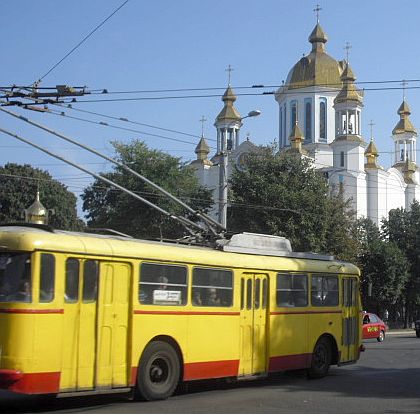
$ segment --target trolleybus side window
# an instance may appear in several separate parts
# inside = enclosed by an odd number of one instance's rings
[[[32,298],[31,293],[32,289],[31,278],[31,267],[30,256],[29,254],[15,253],[0,253],[0,302],[31,302]]]
[[[247,279],[247,283],[246,294],[247,292],[246,306],[247,310],[252,309],[252,281],[251,279]]]
[[[312,275],[311,282],[311,302],[313,306],[338,306],[339,301],[338,276],[332,276],[328,275],[316,276]]]
[[[85,260],[83,268],[83,290],[82,299],[84,303],[95,302],[97,298],[99,269],[98,262],[95,260]]]
[[[39,301],[41,303],[48,303],[54,301],[55,289],[55,259],[54,255],[50,254],[41,254],[40,284]]]
[[[254,302],[254,309],[259,309],[260,305],[260,289],[261,283],[260,279],[256,279],[255,281],[255,285]]]
[[[277,306],[282,307],[304,307],[308,305],[308,280],[307,275],[299,274],[282,274],[278,273],[277,276],[277,283],[276,298]]]
[[[265,309],[266,309],[267,305],[267,279],[263,279],[262,284],[262,308]]]
[[[192,287],[192,291],[193,305],[198,306],[232,306],[233,300],[233,281],[232,272],[228,270],[203,268],[193,268]]]
[[[165,305],[185,305],[187,300],[187,268],[182,266],[148,263],[141,263],[140,270],[139,298],[140,304]]]
[[[80,263],[78,259],[70,258],[66,260],[65,278],[66,276],[65,283],[65,303],[76,303],[79,298],[79,273]]]

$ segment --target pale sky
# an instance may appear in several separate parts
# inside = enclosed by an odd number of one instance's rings
[[[233,66],[231,85],[238,96],[235,106],[243,116],[255,108],[262,111],[261,117],[245,120],[241,132],[242,141],[248,134],[255,144],[270,144],[278,135],[278,107],[272,95],[262,93],[276,90],[297,60],[310,51],[308,37],[316,23],[315,1],[250,0],[157,0],[151,1],[131,0],[62,63],[43,79],[41,86],[69,85],[86,86],[91,90],[130,91],[189,89],[205,89],[182,92],[178,91],[113,95],[87,95],[79,100],[185,96],[180,99],[137,100],[116,102],[74,103],[75,108],[97,112],[184,133],[180,134],[112,120],[68,110],[65,114],[133,129],[143,132],[129,132],[49,114],[38,114],[16,108],[12,109],[111,155],[109,141],[118,140],[129,143],[133,138],[142,139],[152,148],[161,149],[186,161],[195,159],[194,149],[201,134],[201,117],[205,116],[204,133],[211,146],[215,146],[216,131],[213,125],[215,118],[223,106],[220,97],[227,85],[227,66]],[[420,129],[420,59],[419,37],[420,2],[413,0],[386,1],[382,0],[321,0],[320,24],[328,35],[327,52],[337,60],[345,59],[345,42],[351,43],[349,60],[361,88],[365,87],[362,133],[366,141],[370,141],[370,120],[374,121],[373,134],[380,154],[379,163],[388,169],[392,163],[392,130],[398,120],[397,110],[402,101],[401,79],[410,80],[404,95],[412,111],[411,120]],[[29,85],[42,76],[97,25],[122,4],[124,0],[1,0],[0,5],[2,20],[0,31],[2,58],[0,86]],[[92,180],[83,173],[8,137],[0,134],[0,165],[10,162],[27,163],[48,171],[78,195]],[[108,170],[109,165],[104,161],[6,115],[0,114],[1,126],[73,160],[96,172]],[[265,89],[241,89],[260,84],[267,85]],[[162,135],[169,139],[144,134]]]

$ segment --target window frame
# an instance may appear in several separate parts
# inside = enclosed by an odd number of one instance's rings
[[[327,120],[327,100],[325,97],[321,97],[320,99],[319,97],[319,142],[326,142],[328,141]],[[320,133],[323,132],[323,134]]]
[[[80,298],[81,272],[83,261],[82,264],[80,258],[72,257],[67,257],[64,263],[65,268],[64,293],[64,302],[67,304],[71,304],[78,303]],[[71,261],[77,263],[77,289],[75,289],[76,295],[76,297],[70,297],[68,294],[68,263]]]
[[[305,131],[305,135],[304,137],[306,142],[312,142],[312,111],[313,113],[312,99],[310,98],[305,98],[304,102],[305,120],[305,127],[304,125]],[[309,117],[308,114],[308,107],[309,109]]]
[[[55,300],[56,294],[56,266],[57,262],[56,258],[54,254],[45,252],[41,252],[39,258],[39,290],[38,299],[39,303],[46,304],[51,303]],[[44,277],[43,260],[45,258],[52,258],[52,276],[50,275],[45,275]],[[45,276],[51,277],[52,287],[50,282],[49,286],[44,282],[48,281]],[[50,264],[46,263],[45,265],[47,266]],[[47,268],[46,271],[51,270]],[[45,294],[45,296],[41,295]],[[47,290],[44,289],[47,288]]]
[[[290,131],[292,131],[297,119],[298,113],[297,114],[298,108],[298,102],[297,100],[294,100],[290,101]]]
[[[276,273],[276,307],[299,308],[304,308],[309,306],[309,274],[302,272],[280,272],[282,271]],[[288,289],[279,289],[279,279],[286,277],[290,277],[291,283],[292,288]],[[306,293],[306,304],[296,305],[296,300],[294,297],[297,292],[302,292],[302,291]],[[305,289],[294,289],[295,277],[302,277],[304,281]],[[289,302],[284,301],[284,302],[279,301],[279,292],[289,292]]]
[[[98,298],[99,285],[100,273],[100,261],[96,259],[87,258],[87,259],[82,260],[82,264],[81,268],[83,269],[82,285],[81,300],[84,304],[97,302]],[[96,269],[95,279],[94,292],[93,290],[94,295],[90,296],[85,295],[87,291],[86,288],[86,268],[89,263],[96,263],[95,271]]]
[[[155,306],[186,306],[188,303],[189,272],[188,268],[185,264],[180,264],[160,262],[146,261],[140,262],[138,267],[139,271],[138,287],[138,291],[137,300],[140,305]],[[142,281],[142,277],[143,271],[141,267],[145,265],[156,266],[161,268],[165,267],[169,267],[183,269],[185,272],[185,283],[176,283],[164,282],[166,286],[169,286],[168,292],[173,291],[170,287],[178,287],[185,288],[180,290],[181,296],[181,303],[177,303],[168,301],[167,303],[153,303],[153,295],[150,302],[146,296],[147,300],[141,299],[142,292],[147,295],[153,294],[154,291],[161,290],[159,289],[153,289],[148,293],[142,291],[142,286],[154,286],[159,287],[163,282],[158,280],[154,282],[146,281],[147,282]]]
[[[340,306],[340,290],[339,286],[340,282],[340,277],[336,274],[327,274],[322,273],[318,274],[311,274],[310,281],[310,302],[311,306],[316,307],[335,307]],[[325,280],[331,280],[336,279],[336,289],[332,290],[324,290]],[[314,286],[313,281],[316,278],[322,278],[321,286],[321,290],[314,290],[313,287]],[[334,298],[335,300],[332,304],[327,300],[330,292],[335,292]],[[321,297],[316,300],[315,301],[314,292],[321,292]],[[328,286],[328,282],[326,285]]]
[[[232,269],[214,267],[202,266],[193,266],[191,273],[191,296],[192,298],[195,292],[194,289],[200,289],[200,293],[205,290],[212,289],[216,289],[216,291],[224,291],[230,291],[229,304],[220,303],[218,304],[206,304],[205,301],[200,305],[191,304],[194,306],[211,307],[233,307],[234,303],[234,273]],[[210,284],[206,285],[202,284],[198,285],[194,284],[195,272],[198,270],[211,271],[218,272],[222,272],[226,273],[230,275],[230,286],[223,286],[214,284],[212,285]],[[245,307],[247,303],[247,299],[245,299]],[[221,293],[219,292],[219,297]]]

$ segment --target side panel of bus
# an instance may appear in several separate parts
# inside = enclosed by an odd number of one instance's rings
[[[309,330],[308,323],[310,315],[309,311],[308,292],[308,288],[309,274],[303,273],[279,272],[273,276],[270,292],[271,296],[271,301],[270,322],[271,326],[270,335],[269,372],[306,368],[309,364],[312,350],[309,345]],[[304,281],[305,289],[301,290],[293,291],[292,288],[295,283],[295,279],[300,282]],[[303,304],[299,302],[302,293],[304,296]],[[299,297],[295,297],[298,293]]]

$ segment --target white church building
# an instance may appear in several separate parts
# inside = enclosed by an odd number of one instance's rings
[[[358,217],[368,217],[378,225],[391,209],[402,207],[408,209],[414,200],[420,200],[419,169],[416,162],[416,149],[417,133],[409,118],[410,110],[405,98],[398,109],[399,118],[392,132],[394,147],[393,166],[386,170],[378,164],[378,151],[372,138],[367,143],[362,134],[363,93],[355,88],[355,76],[347,61],[337,61],[326,53],[327,36],[318,22],[309,37],[312,49],[292,67],[284,84],[275,92],[275,99],[279,107],[278,127],[280,152],[293,146],[305,156],[312,157],[315,167],[322,170],[327,176],[332,189],[341,188],[346,199],[350,199]],[[210,213],[218,220],[222,181],[219,169],[224,168],[228,177],[234,164],[241,168],[247,153],[255,150],[255,145],[248,140],[240,142],[239,133],[243,119],[234,106],[235,96],[230,84],[222,98],[224,106],[214,122],[217,132],[217,153],[209,159],[210,150],[203,135],[196,149],[197,159],[191,163],[201,184],[214,191],[215,209]],[[222,152],[228,157],[221,157]]]

